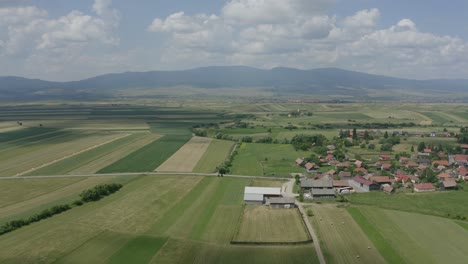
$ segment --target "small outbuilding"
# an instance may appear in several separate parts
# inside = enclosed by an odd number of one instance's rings
[[[294,208],[296,207],[295,202],[295,198],[293,197],[273,197],[268,199],[267,204],[269,204],[271,208]]]

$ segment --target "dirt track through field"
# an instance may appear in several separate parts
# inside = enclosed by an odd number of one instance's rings
[[[209,146],[212,140],[211,138],[198,137],[194,137],[188,142],[155,170],[159,172],[192,172],[195,167]]]

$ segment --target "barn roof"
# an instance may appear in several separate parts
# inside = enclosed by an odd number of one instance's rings
[[[310,188],[331,188],[333,187],[333,183],[332,180],[320,180],[306,179],[301,181],[301,187]]]
[[[264,195],[280,195],[281,193],[281,188],[267,187],[245,187],[244,194],[244,200],[247,201],[263,201],[264,197]]]
[[[312,189],[311,191],[312,195],[336,195],[335,191],[332,189]]]
[[[295,198],[293,197],[273,197],[269,199],[271,205],[272,204],[294,204],[295,202]]]

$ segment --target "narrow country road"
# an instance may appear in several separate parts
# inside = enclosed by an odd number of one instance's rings
[[[325,264],[326,262],[322,251],[320,245],[318,238],[313,228],[308,219],[308,216],[304,208],[302,203],[296,201],[296,204],[302,216],[307,229],[313,241],[313,242],[320,264]],[[299,195],[294,193],[293,192],[293,188],[295,183],[295,179],[290,179],[288,182],[283,184],[281,192],[284,197],[296,197]]]
[[[131,172],[127,173],[107,173],[101,174],[97,173],[93,174],[75,174],[53,175],[49,175],[27,176],[6,176],[4,177],[0,176],[0,180],[17,179],[28,179],[51,178],[61,178],[84,177],[105,177],[124,176],[147,175],[168,175],[191,176],[203,176],[216,177],[219,175],[216,173],[202,173],[180,172],[134,172],[134,173]],[[279,177],[253,176],[247,175],[242,175],[224,174],[223,177],[242,178],[254,178],[274,180],[288,180],[291,178]]]

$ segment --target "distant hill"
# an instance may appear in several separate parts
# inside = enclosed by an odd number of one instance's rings
[[[52,82],[35,79],[29,79],[18,77],[0,77],[0,101],[19,101],[41,99],[75,99],[79,100],[114,97],[117,91],[133,89],[152,89],[176,87],[190,87],[210,89],[229,88],[255,88],[281,95],[308,95],[327,96],[335,98],[389,100],[413,97],[417,99],[431,98],[435,99],[439,97],[445,100],[452,98],[468,100],[468,80],[411,80],[363,73],[334,68],[323,68],[307,70],[280,67],[267,70],[241,66],[221,66],[217,67],[205,67],[179,71],[128,72],[102,75],[83,80],[70,82]]]

